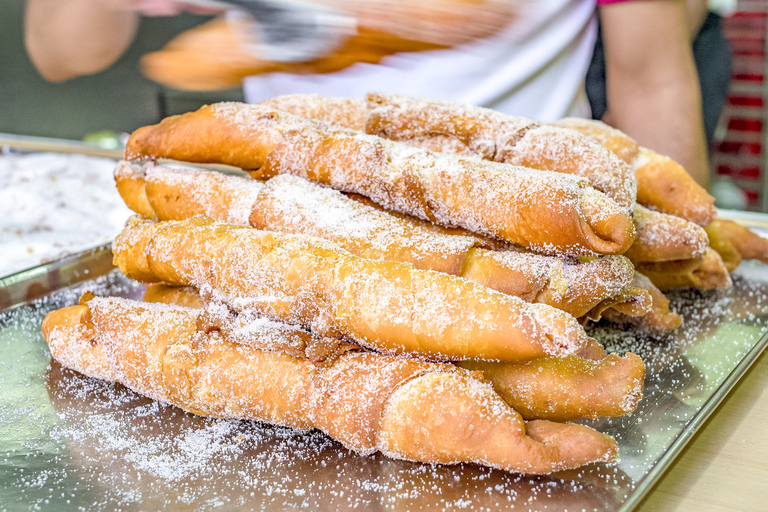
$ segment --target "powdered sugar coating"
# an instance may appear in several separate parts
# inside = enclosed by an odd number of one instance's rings
[[[471,237],[439,234],[414,225],[391,215],[348,198],[334,189],[322,187],[311,181],[288,175],[279,175],[268,181],[256,205],[256,216],[263,221],[254,227],[290,233],[301,233],[331,240],[338,243],[358,256],[376,259],[387,259],[412,262],[419,268],[437,270],[455,274],[459,272],[470,248],[476,245],[477,240]]]
[[[552,323],[543,323],[544,318],[534,318],[529,304],[516,297],[511,297],[464,280],[433,271],[420,271],[404,263],[371,261],[357,258],[330,243],[304,236],[281,235],[219,224],[197,218],[189,221],[159,223],[155,226],[138,224],[127,229],[125,236],[115,243],[116,262],[130,275],[134,267],[141,269],[145,263],[128,259],[147,243],[145,253],[157,279],[173,283],[200,287],[209,286],[224,295],[222,299],[236,308],[255,308],[272,318],[302,325],[321,335],[341,335],[364,345],[397,352],[408,351],[428,357],[464,358],[483,353],[490,358],[514,357],[515,353],[573,353],[585,342],[582,330],[571,316],[553,309],[547,317]]]
[[[115,164],[113,160],[86,156],[45,153],[19,155],[10,153],[0,155],[0,245],[2,249],[0,260],[0,276],[23,270],[96,245],[106,243],[119,232],[130,211],[124,204],[115,190],[111,172]]]
[[[616,222],[627,224],[628,219],[615,202],[603,196],[600,201],[594,201],[587,218],[581,209],[583,193],[592,189],[585,180],[572,176],[484,161],[474,158],[435,153],[362,134],[340,130],[324,133],[306,130],[288,133],[269,156],[267,172],[271,174],[293,174],[322,183],[343,191],[365,195],[384,207],[450,227],[459,226],[474,232],[500,238],[532,248],[574,255],[594,255],[596,251],[615,251],[617,246],[627,243],[626,234],[616,232],[594,234],[592,227],[601,220],[600,216],[616,218]],[[493,207],[477,208],[478,200]],[[618,240],[610,239],[618,234]]]
[[[630,221],[615,202],[605,196],[601,206],[586,214],[581,210],[582,192],[588,189],[588,183],[562,174],[532,171],[527,169],[469,158],[433,153],[297,117],[261,106],[225,103],[209,107],[209,111],[186,114],[153,128],[157,137],[177,131],[194,132],[196,124],[201,122],[210,135],[198,154],[189,145],[175,139],[166,146],[162,143],[155,147],[149,138],[143,151],[154,156],[178,156],[196,161],[212,161],[244,166],[266,176],[283,173],[305,177],[344,191],[366,195],[382,206],[451,227],[456,226],[537,249],[575,255],[622,252],[632,237]],[[609,232],[594,233],[595,216],[598,211],[617,218]],[[212,116],[220,126],[210,125]],[[478,201],[482,201],[486,208],[477,208]]]
[[[709,242],[706,232],[700,227],[681,218],[653,211],[638,205],[633,218],[637,232],[637,239],[626,255],[635,262],[647,262],[681,260],[700,257],[705,253]]]
[[[372,93],[367,96],[369,109],[366,132],[440,152],[469,154],[493,161],[577,175],[587,178],[594,187],[606,194],[631,213],[636,199],[636,183],[632,169],[600,144],[574,131],[553,126],[542,126],[529,119],[507,115],[485,108],[438,100],[428,100],[388,94]]]
[[[317,94],[291,94],[276,96],[264,101],[259,104],[308,119],[316,119],[332,125],[357,130],[364,130],[367,114],[365,101],[352,98],[330,97]]]
[[[168,185],[182,191],[186,200],[195,205],[195,213],[204,215],[230,223],[245,226],[249,226],[249,218],[254,203],[263,186],[259,181],[226,176],[217,172],[149,166],[146,172],[146,180],[148,184]]]

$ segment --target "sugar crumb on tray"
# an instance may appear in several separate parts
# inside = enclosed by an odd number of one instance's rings
[[[3,257],[0,261],[0,277],[27,268],[109,241],[120,232],[126,219],[131,213],[121,199],[115,187],[113,176],[115,161],[103,158],[47,153],[0,156],[0,244],[3,248]]]

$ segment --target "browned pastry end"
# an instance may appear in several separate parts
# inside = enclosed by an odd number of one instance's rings
[[[574,355],[559,358],[548,357],[517,364],[476,361],[460,362],[461,367],[482,372],[493,385],[497,393],[526,419],[537,418],[555,421],[570,421],[581,418],[595,418],[601,416],[620,416],[634,411],[643,393],[645,367],[639,356],[628,352],[624,358],[613,353],[598,361],[594,361]]]
[[[592,321],[596,322],[600,320],[605,312],[611,310],[619,314],[634,317],[643,317],[653,313],[653,298],[651,294],[647,289],[629,285],[616,295],[599,303],[586,313],[581,322]]]
[[[727,270],[731,273],[738,267],[742,260],[742,255],[735,245],[728,236],[727,229],[723,229],[722,219],[716,219],[704,228],[709,239],[709,246],[713,249],[720,255]]]
[[[660,330],[672,330],[678,328],[682,323],[681,317],[676,313],[670,311],[669,305],[669,301],[663,293],[653,284],[649,278],[636,271],[631,286],[646,290],[649,294],[652,300],[651,311],[643,316],[627,315],[618,308],[610,309],[603,312],[603,316],[608,320],[613,322],[640,326]]]
[[[204,215],[225,222],[247,226],[255,202],[263,186],[260,181],[235,177],[212,171],[199,171],[146,164],[139,165],[131,162],[120,161],[115,170],[115,178],[118,191],[128,207],[144,217],[153,220],[181,220],[197,215]]]
[[[68,367],[96,377],[119,381],[135,391],[201,415],[259,420],[300,429],[318,428],[351,449],[364,454],[380,451],[391,457],[434,463],[475,462],[511,471],[540,474],[616,458],[616,442],[610,437],[583,426],[539,420],[527,423],[486,384],[472,374],[454,367],[376,354],[347,351],[323,365],[281,352],[272,352],[232,343],[222,331],[198,329],[196,312],[182,308],[138,303],[119,299],[92,299],[86,304],[49,313],[42,328],[54,356]],[[250,330],[250,337],[267,339],[254,342],[256,346],[270,343],[275,336],[283,337],[291,335],[264,327]],[[96,361],[111,374],[90,373]]]
[[[643,266],[641,272],[647,276],[655,286],[662,291],[683,287],[694,287],[705,290],[719,288],[727,288],[732,286],[732,281],[720,255],[713,248],[708,248],[704,258],[698,266],[692,269],[686,268],[679,272],[674,272],[666,270],[658,271],[648,266]]]
[[[409,353],[440,360],[459,360],[471,358],[507,360],[525,360],[546,355],[564,355],[578,351],[589,339],[572,316],[543,304],[529,304],[518,298],[502,294],[467,280],[436,272],[418,270],[408,264],[359,258],[330,243],[312,237],[280,234],[218,223],[202,216],[187,220],[155,223],[132,220],[113,245],[115,264],[129,277],[147,282],[162,282],[208,289],[239,309],[257,311],[272,318],[303,326],[315,332],[350,339],[361,345],[393,353]]]
[[[685,169],[676,162],[649,149],[638,146],[636,142],[625,134],[599,121],[579,119],[564,119],[553,124],[575,130],[596,140],[615,153],[632,167],[637,181],[637,202],[642,205],[661,212],[680,217],[704,227],[713,220],[717,213],[714,203],[714,198],[689,175]]]
[[[687,260],[702,257],[706,250],[709,242],[706,231],[699,226],[682,218],[650,210],[639,205],[635,208],[633,219],[637,232],[637,236],[634,243],[624,255],[636,264],[650,262],[663,262],[679,260]]]
[[[264,106],[224,103],[165,120],[161,124],[136,130],[129,140],[126,152],[127,159],[163,157],[196,162],[224,163],[248,169],[259,169],[260,176],[269,177],[279,174],[293,174],[343,191],[365,195],[384,207],[451,227],[462,227],[471,231],[546,252],[579,256],[622,253],[628,249],[635,237],[634,225],[626,212],[613,200],[589,186],[587,181],[576,177],[420,150],[401,144],[281,113]],[[188,140],[202,140],[201,144],[188,144]]]
[[[718,235],[719,239],[728,239],[734,247],[739,253],[743,259],[750,260],[758,260],[764,263],[768,263],[768,240],[759,235],[748,228],[733,221],[722,219],[716,219],[704,229],[713,236]],[[732,261],[736,258],[731,257],[728,259]]]

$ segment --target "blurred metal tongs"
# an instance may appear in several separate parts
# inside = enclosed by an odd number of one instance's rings
[[[341,12],[327,7],[298,0],[182,0],[185,4],[226,11],[238,11],[251,16],[247,25],[249,33],[245,34],[248,48],[243,49],[258,58],[277,62],[306,62],[328,54],[340,46],[348,37],[356,32],[356,19]]]

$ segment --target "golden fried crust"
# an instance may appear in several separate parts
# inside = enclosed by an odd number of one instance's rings
[[[637,199],[638,203],[656,210],[683,218],[701,226],[707,225],[715,218],[717,211],[714,205],[714,197],[708,194],[705,189],[696,183],[683,167],[673,160],[643,148],[634,163],[635,173],[638,189]]]
[[[591,188],[586,181],[569,176],[430,152],[281,113],[263,106],[228,103],[205,107],[195,112],[168,119],[157,125],[137,130],[129,141],[126,153],[128,159],[163,157],[196,162],[223,163],[249,169],[259,169],[260,176],[269,177],[279,174],[293,174],[348,192],[366,195],[382,206],[450,227],[459,227],[542,251],[572,255],[617,254],[626,251],[634,240],[635,231],[629,215],[613,200]],[[189,139],[204,141],[199,144],[188,144]],[[483,200],[484,208],[477,208],[478,200]]]
[[[756,233],[741,225],[735,222],[723,219],[715,219],[711,224],[706,227],[708,233],[712,233],[712,236],[718,235],[720,239],[725,238],[729,240],[734,247],[740,254],[743,259],[752,260],[758,260],[768,264],[768,241]],[[732,255],[729,260],[734,261]]]
[[[116,265],[131,278],[138,275],[145,281],[210,288],[241,308],[256,310],[273,318],[304,326],[318,333],[345,337],[365,346],[396,353],[413,353],[430,358],[454,360],[476,357],[505,360],[524,360],[548,354],[565,354],[577,351],[589,339],[572,316],[542,304],[531,304],[450,275],[414,269],[411,265],[393,262],[364,260],[328,243],[309,237],[277,234],[222,224],[200,217],[184,221],[153,224],[133,221],[113,244]]]
[[[679,272],[675,272],[665,269],[654,269],[650,267],[643,266],[642,271],[660,291],[666,291],[674,288],[687,287],[695,287],[701,289],[729,288],[732,284],[729,273],[719,254],[713,248],[708,248],[704,258],[695,268],[685,268]]]
[[[633,411],[642,396],[645,373],[645,368],[641,358],[628,352],[625,357],[612,354],[598,361],[594,361],[573,355],[565,357],[546,357],[520,364],[496,363],[477,361],[463,362],[459,365],[470,370],[482,371],[486,379],[492,382],[497,393],[526,419],[544,419],[563,422],[583,418],[595,418],[601,416],[620,416]]]
[[[637,237],[634,243],[624,255],[634,263],[657,262],[664,262],[676,260],[687,260],[703,256],[708,245],[707,233],[699,226],[682,218],[650,210],[638,205],[634,211],[633,218],[637,232]]]
[[[643,317],[653,312],[653,299],[649,291],[645,289],[633,286],[628,286],[615,296],[600,302],[585,314],[581,321],[591,320],[596,322],[600,320],[606,311],[612,310],[619,314],[631,317]]]
[[[475,462],[513,471],[541,474],[616,458],[616,442],[610,437],[583,426],[540,421],[527,424],[486,384],[470,373],[454,367],[369,353],[345,352],[329,366],[314,366],[310,361],[280,352],[268,352],[233,343],[218,331],[203,332],[196,329],[196,312],[182,308],[137,303],[120,299],[95,299],[82,306],[62,309],[48,317],[46,335],[49,345],[54,332],[78,348],[53,351],[56,358],[63,351],[72,355],[64,364],[78,371],[84,366],[80,360],[99,357],[102,365],[114,369],[111,378],[155,399],[172,403],[197,414],[260,420],[301,429],[317,428],[329,434],[349,448],[361,453],[380,451],[394,457],[433,463]],[[83,330],[84,311],[93,313],[93,330]],[[251,336],[275,336],[274,331],[251,329]]]
[[[733,272],[738,266],[742,259],[742,255],[729,236],[728,226],[723,229],[723,222],[730,222],[717,219],[704,228],[709,238],[709,246],[719,254],[728,272]],[[765,243],[768,247],[768,242]]]

